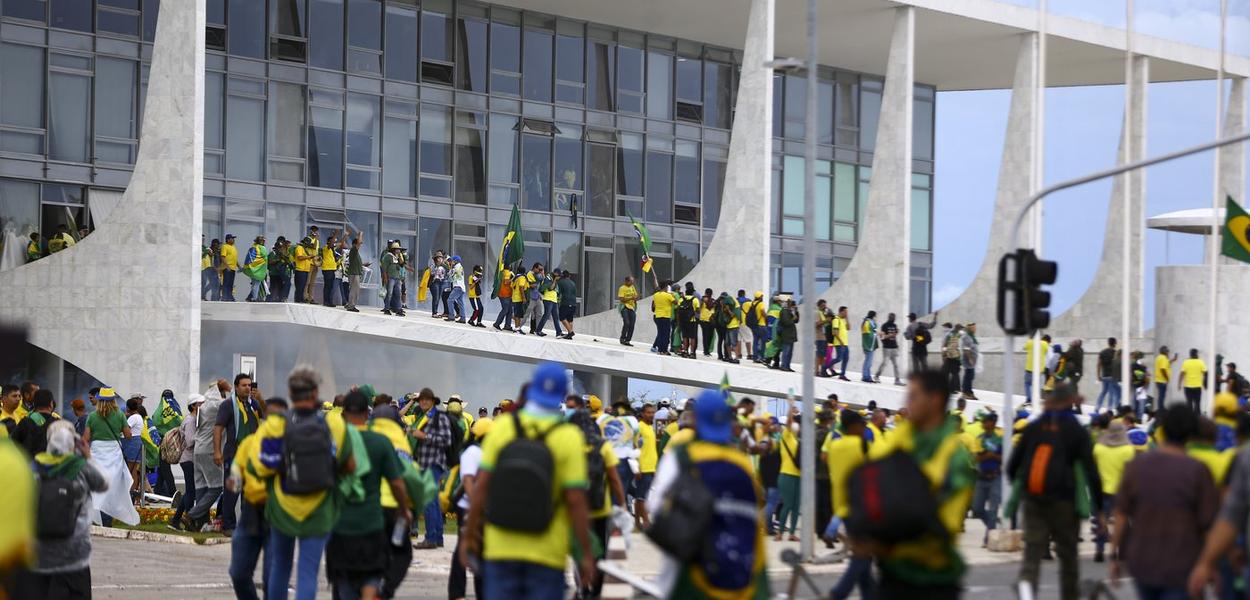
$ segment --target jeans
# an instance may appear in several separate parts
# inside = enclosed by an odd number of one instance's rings
[[[774,516],[781,502],[781,494],[778,487],[770,487],[765,489],[765,498],[766,504],[764,510],[764,514],[766,521],[766,525],[767,533],[771,535],[775,534]]]
[[[700,331],[703,340],[702,345],[704,356],[710,356],[712,347],[715,340],[715,334],[716,328],[712,323],[700,321],[699,324]]]
[[[564,592],[564,574],[562,570],[522,561],[486,561],[484,565],[486,585],[486,600],[562,600]]]
[[[824,365],[828,347],[827,342],[822,339],[818,339],[815,343],[815,363],[819,366],[816,370],[817,373],[822,375],[826,373],[826,370]]]
[[[198,519],[206,517],[212,507],[219,499],[223,491],[223,487],[209,487],[201,490],[197,489],[197,496],[195,504],[191,509],[187,511],[187,516],[193,519]]]
[[[967,395],[973,395],[973,385],[975,377],[975,367],[965,367],[963,369],[962,392]]]
[[[991,479],[977,479],[975,483],[974,492],[971,506],[974,517],[978,518],[985,524],[987,531],[984,539],[988,540],[988,531],[996,527],[1001,498],[1002,485],[999,476]]]
[[[401,289],[402,281],[398,278],[391,278],[387,283],[387,295],[386,299],[387,303],[386,308],[392,312],[397,313],[403,312],[402,305],[402,298]]]
[[[797,531],[797,527],[800,514],[800,477],[781,473],[778,477],[778,484],[782,498],[781,512],[778,518],[779,534],[785,533],[787,528],[787,519],[789,522],[789,532],[794,535]]]
[[[265,279],[252,279],[250,282],[250,286],[249,293],[247,297],[247,301],[260,302],[265,300]]]
[[[873,561],[871,557],[852,555],[849,559],[848,567],[829,594],[835,600],[842,600],[849,597],[857,585],[862,599],[871,599],[876,597],[876,584],[872,570]]]
[[[1028,582],[1036,592],[1042,558],[1049,544],[1053,541],[1060,568],[1060,597],[1065,599],[1078,598],[1079,565],[1077,551],[1079,522],[1073,501],[1059,501],[1028,497],[1023,500],[1024,516],[1024,536],[1025,548],[1019,579]]]
[[[875,350],[864,350],[864,359],[861,376],[863,381],[873,381],[872,372],[872,363]]]
[[[165,462],[163,459],[159,461],[158,472],[158,478],[153,490],[157,494],[167,496],[173,496],[176,490],[171,468],[169,463]]]
[[[1097,510],[1096,514],[1102,525],[1095,534],[1095,545],[1097,553],[1102,553],[1109,538],[1107,525],[1112,514],[1115,504],[1115,498],[1114,494],[1103,494],[1103,504],[1099,507],[1095,507]]]
[[[350,308],[355,308],[359,299],[361,284],[361,275],[351,275],[349,278],[349,290],[345,300],[345,307]]]
[[[838,374],[841,377],[845,378],[849,362],[849,347],[845,345],[834,345],[834,360],[831,366],[833,372]],[[836,367],[840,362],[842,366],[841,372],[837,371]]]
[[[270,276],[270,289],[267,301],[272,302],[286,302],[290,289],[290,275],[284,272],[271,271]]]
[[[1155,382],[1156,394],[1155,407],[1161,408],[1165,405],[1168,386],[1167,382]]]
[[[753,338],[753,347],[752,351],[753,355],[756,360],[763,360],[766,346],[771,337],[771,332],[769,327],[765,325],[752,326]]]
[[[452,553],[450,569],[448,580],[448,598],[466,598],[466,591],[468,575],[465,568],[461,564],[459,558],[460,546],[465,536],[457,536],[457,543],[456,548]],[[484,598],[484,575],[476,572],[473,583],[476,598]],[[458,523],[464,523],[467,514],[465,510],[457,507]]]
[[[1102,388],[1096,401],[1096,412],[1101,412],[1103,405],[1103,400],[1105,396],[1109,399],[1108,408],[1112,410],[1119,406],[1121,397],[1121,387],[1119,382],[1115,381],[1113,377],[1105,376],[1099,378],[1102,384]]]
[[[439,545],[443,544],[443,537],[444,529],[443,514],[437,497],[427,504],[423,511],[426,529],[424,541]],[[432,466],[428,468],[433,476],[434,480],[441,485],[445,471],[442,467]]]
[[[337,304],[335,300],[336,289],[338,288],[335,270],[329,270],[327,269],[322,271],[323,283],[323,304],[326,306],[334,306]]]
[[[563,335],[558,314],[557,306],[556,302],[543,300],[543,313],[538,325],[538,331],[543,331],[549,318],[553,323],[557,337]]]
[[[201,296],[202,300],[211,300],[215,301],[220,299],[220,283],[215,270],[210,267],[202,269],[201,284]]]
[[[235,507],[239,498],[238,492],[223,488],[221,495],[219,511],[218,517],[222,520],[222,528],[227,531],[235,529],[237,525],[237,520],[235,514]],[[230,471],[233,457],[228,457],[223,462],[223,470],[227,477]]]
[[[235,302],[234,291],[234,283],[236,272],[228,269],[222,272],[222,285],[221,300]]]
[[[254,581],[254,574],[260,555],[266,544],[267,532],[258,521],[260,520],[259,509],[251,506],[244,506],[239,525],[234,531],[231,541],[231,557],[228,571],[236,597],[241,600],[259,600]],[[262,580],[266,589],[268,588],[270,569],[270,562],[266,559],[263,569]]]
[[[782,369],[790,369],[794,343],[790,342],[781,344],[780,355],[780,365]]]
[[[927,360],[927,350],[925,349],[914,346],[910,354],[910,372],[919,372],[926,369],[928,365]]]
[[[444,280],[430,280],[428,288],[428,292],[430,297],[431,307],[431,314],[435,315],[439,314],[438,311],[439,304],[442,299],[442,293],[444,285]],[[448,308],[444,305],[444,311]]]
[[[657,332],[653,347],[660,353],[668,353],[671,347],[672,319],[665,317],[656,317],[654,320]]]
[[[522,324],[529,323],[531,328],[530,333],[536,333],[541,332],[540,324],[545,314],[545,310],[541,299],[531,299],[525,306],[521,321]]]
[[[189,511],[194,506],[196,493],[194,470],[194,461],[187,461],[180,463],[184,477],[184,491],[179,503],[170,522],[176,525],[184,513]]]
[[[1202,392],[1202,387],[1184,387],[1183,391],[1185,399],[1191,409],[1197,413],[1200,409]]]
[[[320,567],[324,550],[329,538],[329,534],[296,538],[285,535],[275,528],[270,528],[269,543],[266,549],[270,572],[270,578],[266,586],[266,600],[286,600],[292,571],[293,563],[296,577],[296,600],[315,600],[317,592]],[[297,543],[299,548],[298,562],[296,562],[295,551]]]
[[[499,297],[500,311],[494,322],[494,327],[498,328],[502,327],[511,330],[512,327],[511,322],[512,313],[513,311],[511,298]]]
[[[1030,370],[1025,370],[1023,376],[1024,392],[1025,402],[1032,398],[1031,392],[1033,385],[1033,374]]]
[[[458,318],[462,320],[466,318],[464,299],[465,301],[465,289],[458,287],[452,287],[449,296],[449,301],[446,307],[447,317],[453,319]]]
[[[877,369],[876,378],[879,379],[887,364],[891,364],[894,377],[896,383],[900,382],[898,362],[899,348],[883,348],[883,359]]]
[[[622,317],[622,327],[620,339],[621,343],[627,343],[631,341],[634,331],[636,320],[636,310],[623,307],[620,312]]]
[[[1184,586],[1176,587],[1153,586],[1141,583],[1135,583],[1138,600],[1188,600],[1190,597],[1187,590]]]
[[[307,286],[310,272],[308,271],[295,271],[294,278],[294,302],[299,303],[305,303],[305,296],[304,292]]]

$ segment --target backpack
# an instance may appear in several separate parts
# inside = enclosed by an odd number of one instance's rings
[[[41,474],[38,480],[38,508],[36,522],[36,534],[38,539],[64,539],[73,535],[76,525],[79,512],[86,498],[76,480],[76,476],[71,478]]]
[[[287,421],[283,441],[283,491],[289,494],[309,494],[333,488],[337,480],[337,464],[331,432],[324,415],[319,412],[312,415],[299,415],[293,412]]]
[[[914,331],[912,336],[913,344],[919,346],[926,346],[930,341],[928,328],[924,325],[920,323]]]
[[[714,514],[715,497],[701,480],[699,471],[690,460],[687,447],[683,445],[674,450],[682,473],[668,489],[658,510],[651,515],[651,527],[644,532],[655,545],[683,564],[689,564],[703,553]]]
[[[916,539],[929,534],[942,536],[946,533],[938,515],[938,504],[928,479],[913,456],[905,452],[894,452],[882,459],[866,463],[851,473],[848,484],[850,511],[845,522],[849,535],[889,545]]]
[[[947,337],[944,343],[943,354],[943,359],[957,360],[961,358],[961,353],[959,347],[959,337],[953,330]]]
[[[679,321],[684,322],[694,321],[695,317],[694,300],[692,296],[685,296],[682,300],[678,307],[678,315]]]
[[[186,445],[181,428],[173,428],[166,433],[159,445],[160,457],[165,463],[172,464],[179,464]]]
[[[598,443],[588,447],[586,457],[589,504],[592,511],[602,510],[606,504],[606,467],[601,450],[603,440],[599,439]]]
[[[556,424],[535,437],[528,437],[517,412],[511,413],[516,437],[501,450],[492,473],[486,509],[486,518],[488,522],[504,529],[532,533],[545,532],[553,517],[555,508],[554,487],[554,458],[544,439],[563,424]]]
[[[449,413],[443,413],[447,418],[449,422],[451,433],[451,439],[449,444],[445,450],[446,456],[446,462],[449,469],[460,464],[460,456],[462,452],[465,432],[462,418],[453,418]]]

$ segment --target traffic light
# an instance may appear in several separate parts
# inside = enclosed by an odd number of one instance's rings
[[[1026,335],[1047,327],[1050,322],[1049,306],[1051,301],[1051,293],[1041,288],[1056,283],[1058,266],[1056,262],[1040,260],[1031,249],[1019,249],[1014,252],[1004,255],[999,264],[998,304],[997,311],[998,322],[1007,334]]]

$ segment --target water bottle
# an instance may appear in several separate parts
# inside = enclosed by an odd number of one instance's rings
[[[408,524],[406,519],[400,518],[396,520],[391,537],[391,544],[395,547],[403,547],[408,541]]]

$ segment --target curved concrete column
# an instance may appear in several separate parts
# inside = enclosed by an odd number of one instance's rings
[[[838,280],[820,296],[835,308],[844,305],[848,307],[850,320],[855,324],[869,310],[875,310],[883,316],[888,312],[906,314],[909,309],[912,127],[913,118],[915,25],[914,8],[905,5],[896,10],[875,145],[869,195],[860,228],[859,242],[849,266]]]
[[[1053,335],[1091,339],[1122,336],[1118,317],[1122,311],[1122,292],[1126,275],[1122,268],[1123,244],[1123,223],[1126,218],[1132,225],[1130,232],[1130,264],[1134,265],[1130,305],[1130,337],[1140,337],[1142,329],[1143,257],[1144,208],[1146,193],[1145,169],[1114,177],[1108,210],[1101,261],[1090,286],[1072,307],[1054,319],[1047,331]],[[1122,134],[1118,152],[1118,164],[1139,160],[1146,156],[1147,130],[1147,88],[1149,81],[1149,58],[1138,55],[1134,60],[1132,113],[1126,116],[1126,122],[1131,119],[1133,138],[1133,156],[1127,158]],[[1130,211],[1125,213],[1123,200],[1125,177],[1132,177],[1133,197],[1129,201]]]
[[[198,387],[200,332],[199,272],[203,170],[204,0],[164,0],[161,4],[137,160],[130,183],[120,202],[88,237],[70,249],[0,274],[0,321],[27,325],[33,344],[72,363],[124,394],[141,393],[155,399],[166,386],[183,395]]]
[[[1220,153],[1220,170],[1223,196],[1231,196],[1244,206],[1246,202],[1245,192],[1246,178],[1245,143],[1225,146]],[[1246,108],[1246,78],[1232,78],[1224,120],[1222,136],[1232,136],[1245,130],[1247,121]]]
[[[700,291],[706,288],[733,293],[739,289],[768,290],[770,258],[773,71],[764,65],[774,58],[774,0],[750,0],[750,17],[748,21],[730,141],[729,156],[716,234],[697,265],[681,281],[692,281]],[[621,325],[619,313],[614,309],[585,317],[576,321],[576,331],[603,336],[619,336]],[[638,301],[635,338],[640,341],[651,341],[655,335],[649,297]]]
[[[973,281],[961,295],[940,309],[953,322],[996,323],[996,296],[999,259],[1009,250],[1010,227],[1030,193],[1030,183],[1033,178],[1036,158],[1033,135],[1036,127],[1034,115],[1036,108],[1038,33],[1021,34],[998,181],[990,238],[982,265]]]

